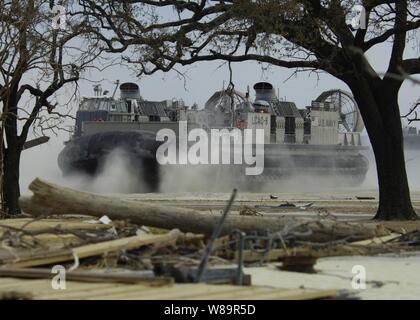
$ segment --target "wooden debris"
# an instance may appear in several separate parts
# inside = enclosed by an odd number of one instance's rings
[[[66,271],[66,280],[74,281],[87,282],[131,283],[139,283],[152,286],[156,286],[169,285],[173,283],[173,279],[169,277],[149,277],[128,273],[109,273],[85,271]],[[30,268],[0,268],[0,277],[28,278],[29,279],[50,279],[55,275],[52,274],[50,269]]]
[[[266,251],[257,251],[249,249],[243,250],[243,261],[247,263],[256,262],[261,262],[284,261],[290,257],[314,258],[316,259],[324,257],[359,255],[373,255],[377,254],[416,250],[416,247],[412,247],[402,244],[394,244],[390,241],[397,239],[402,236],[398,234],[393,234],[381,237],[376,237],[371,239],[340,244],[321,245],[306,243],[296,247],[290,248],[286,250],[282,248],[276,248]],[[236,261],[238,260],[238,252],[231,250],[219,250],[218,255],[226,259]],[[229,239],[224,239],[225,243]]]
[[[33,299],[63,299],[68,300],[73,299],[82,300],[86,299],[97,300],[115,300],[119,299],[130,300],[166,300],[197,299],[224,300],[239,299],[252,300],[291,299],[296,300],[335,298],[341,294],[336,290],[286,289],[263,286],[244,286],[197,284],[176,284],[169,286],[162,286],[154,288],[140,284],[106,283],[88,283],[82,282],[66,281],[66,290],[55,290],[51,288],[51,281],[46,279],[33,280],[25,279],[0,278],[0,296],[9,292],[20,293],[31,294]]]
[[[0,264],[5,265],[2,267],[29,267],[45,265],[61,262],[70,261],[74,259],[80,259],[94,256],[103,255],[124,250],[134,249],[146,245],[168,243],[175,243],[180,234],[179,230],[176,229],[166,234],[160,235],[142,235],[129,237],[92,244],[82,246],[71,249],[64,249],[47,252],[43,251],[35,254],[29,254],[17,257],[8,261],[0,261]]]
[[[74,246],[88,243],[109,240],[113,234],[107,231],[113,226],[96,223],[88,223],[80,219],[50,219],[16,218],[10,219],[0,220],[0,239],[4,244],[4,241],[13,243],[10,246],[19,247],[47,247],[52,249],[57,248],[61,248],[67,246]],[[2,249],[0,245],[0,257]]]
[[[30,184],[29,189],[35,194],[31,197],[24,197],[20,198],[20,204],[24,212],[34,215],[45,215],[84,214],[98,217],[106,215],[112,219],[127,219],[137,224],[168,229],[177,228],[184,232],[202,233],[208,235],[212,233],[220,217],[219,215],[209,214],[198,210],[157,205],[144,202],[120,199],[115,197],[82,192],[52,184],[37,178]],[[351,237],[355,240],[367,239],[388,234],[380,225],[342,222],[331,220],[310,220],[286,218],[261,217],[229,215],[224,223],[221,234],[226,234],[238,229],[244,232],[257,232],[278,231],[293,226],[295,238],[316,242],[324,242]],[[304,231],[310,231],[309,235]]]
[[[296,256],[320,258],[326,257],[345,256],[359,255],[363,256],[390,253],[397,253],[409,251],[417,251],[418,248],[400,245],[361,245],[350,245],[338,245],[325,248],[316,248],[309,246],[304,246],[293,248],[289,253],[280,248],[276,249],[272,249],[265,253],[247,249],[243,251],[243,262],[248,263],[259,262],[263,263],[277,261],[283,261],[283,259],[287,258],[291,255]],[[238,257],[238,253],[233,251],[229,252],[231,253],[225,252],[220,256],[233,261],[237,261]]]
[[[370,239],[360,241],[356,241],[351,243],[353,245],[364,245],[379,244],[383,244],[389,241],[394,240],[402,236],[400,235],[402,234],[393,233],[392,234],[385,236],[381,237],[377,237]]]

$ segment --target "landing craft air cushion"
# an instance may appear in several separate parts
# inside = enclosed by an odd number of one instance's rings
[[[58,157],[58,164],[64,174],[81,173],[96,175],[103,167],[107,156],[116,149],[120,150],[133,166],[140,168],[140,179],[148,186],[147,191],[155,192],[160,190],[160,175],[161,167],[156,158],[156,152],[163,142],[156,139],[159,129],[172,129],[178,139],[180,122],[186,123],[188,132],[199,127],[209,133],[212,129],[243,130],[248,129],[254,130],[263,129],[264,155],[264,169],[260,175],[245,175],[243,168],[249,164],[211,165],[215,178],[228,175],[232,181],[246,187],[270,181],[283,181],[298,175],[311,175],[339,179],[343,185],[359,185],[364,181],[369,164],[362,152],[368,148],[361,145],[360,133],[363,128],[363,123],[355,102],[350,93],[340,90],[331,90],[323,93],[307,107],[298,110],[296,103],[279,99],[271,83],[261,82],[254,85],[255,99],[251,99],[250,94],[228,89],[224,89],[213,94],[201,110],[195,104],[191,107],[185,106],[182,100],[147,101],[142,98],[138,85],[134,83],[124,83],[120,85],[120,98],[115,98],[115,90],[113,96],[105,96],[99,86],[95,86],[95,96],[83,98],[77,111],[74,133]]]

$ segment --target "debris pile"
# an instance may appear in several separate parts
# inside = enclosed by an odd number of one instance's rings
[[[20,296],[10,290],[2,292],[1,278],[52,279],[51,267],[57,265],[65,267],[67,280],[82,282],[135,283],[147,286],[167,286],[176,283],[209,283],[213,284],[252,285],[252,276],[243,272],[247,265],[264,265],[270,262],[278,263],[279,269],[300,272],[315,272],[314,266],[318,258],[331,256],[354,255],[363,255],[414,250],[420,243],[420,230],[403,233],[391,232],[380,224],[347,222],[319,216],[315,219],[280,217],[266,217],[250,206],[244,206],[235,214],[231,212],[236,194],[235,190],[221,215],[188,208],[165,206],[134,200],[126,200],[115,197],[82,192],[57,186],[36,178],[29,187],[34,196],[21,198],[21,205],[25,213],[31,216],[0,220],[0,293],[2,297]],[[306,208],[312,205],[297,206],[287,202],[287,207]]]

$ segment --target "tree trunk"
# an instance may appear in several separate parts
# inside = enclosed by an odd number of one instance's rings
[[[13,148],[6,148],[4,156],[4,168],[3,187],[4,204],[5,208],[4,208],[7,213],[12,215],[21,213],[18,200],[20,196],[19,177],[20,159],[21,151]]]
[[[407,176],[404,152],[404,145],[398,100],[399,84],[389,80],[371,81],[367,79],[361,82],[359,78],[351,87],[362,114],[369,137],[371,142],[377,168],[377,172],[379,189],[379,205],[377,213],[374,219],[383,220],[409,220],[418,219],[411,203],[410,193]]]
[[[412,206],[407,176],[404,149],[404,145],[400,115],[398,103],[398,93],[393,93],[391,89],[389,93],[386,93],[388,88],[384,86],[383,98],[382,107],[382,118],[385,128],[383,133],[373,147],[377,168],[379,187],[379,195],[380,199],[379,206],[375,219],[388,220],[409,220],[418,218]]]

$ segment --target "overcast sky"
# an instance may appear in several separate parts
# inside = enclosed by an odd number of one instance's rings
[[[143,98],[149,100],[159,100],[170,99],[174,97],[183,99],[187,105],[192,105],[195,101],[201,108],[213,92],[221,89],[224,82],[227,86],[229,80],[229,71],[227,65],[220,61],[213,62],[203,62],[183,68],[179,66],[178,70],[186,74],[185,80],[175,72],[164,73],[160,72],[153,75],[137,79],[134,72],[126,68],[115,66],[103,72],[87,75],[93,79],[107,79],[101,82],[103,90],[113,91],[115,80],[135,82],[139,84]],[[237,90],[245,92],[247,87],[250,86],[251,95],[254,96],[253,84],[260,81],[270,81],[278,91],[281,98],[285,97],[289,100],[295,102],[300,109],[308,105],[324,91],[335,88],[339,88],[349,91],[348,87],[341,81],[325,73],[311,74],[307,72],[298,74],[287,80],[293,73],[293,69],[289,69],[273,66],[266,69],[267,65],[263,66],[255,62],[232,63],[234,85]],[[368,59],[377,71],[381,73],[385,72],[389,57],[389,45],[382,45],[367,53]],[[406,111],[420,96],[420,86],[415,86],[407,80],[400,92],[400,106],[402,111]],[[93,84],[85,82],[81,86],[81,95],[93,95]],[[413,50],[410,45],[406,56],[410,56],[416,51],[419,55],[419,49]]]

